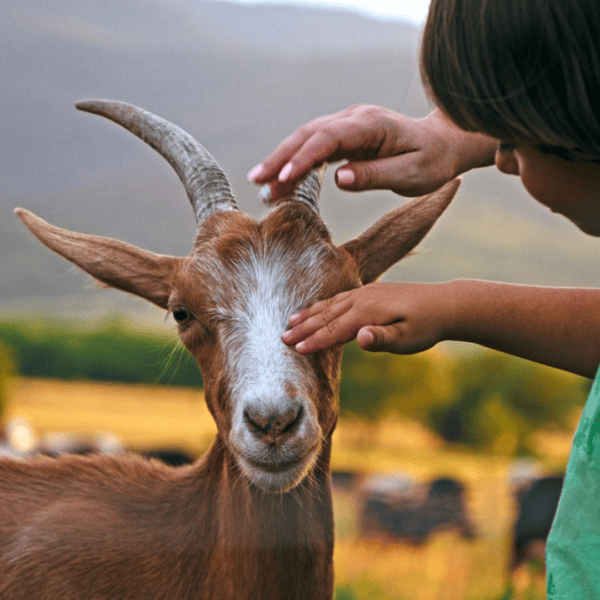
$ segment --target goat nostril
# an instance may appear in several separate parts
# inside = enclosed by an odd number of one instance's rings
[[[286,424],[285,423],[282,429],[282,433],[286,433],[290,431],[298,425],[301,421],[304,409],[301,405],[296,412],[295,416]]]
[[[270,413],[264,414],[258,409],[250,407],[243,411],[243,417],[246,424],[250,431],[260,437],[265,435],[272,439],[277,438],[284,434],[289,434],[293,433],[301,421],[304,410],[302,406],[295,406],[287,409],[283,408],[279,414]]]
[[[264,431],[262,427],[256,422],[253,419],[250,415],[249,411],[248,410],[244,410],[243,414],[244,420],[247,425],[250,429],[250,430],[255,432],[258,433]]]

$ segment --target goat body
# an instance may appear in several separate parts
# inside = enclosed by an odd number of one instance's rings
[[[0,459],[0,598],[48,600],[210,599],[267,600],[328,600],[333,594],[333,521],[330,474],[331,437],[337,421],[341,347],[302,357],[280,340],[290,315],[307,305],[376,279],[418,243],[449,204],[458,186],[458,181],[389,213],[359,237],[336,248],[318,214],[317,202],[323,170],[313,171],[298,185],[293,195],[259,222],[238,210],[226,177],[205,149],[181,129],[139,108],[119,102],[89,101],[76,106],[116,121],[155,148],[172,164],[184,185],[199,224],[191,255],[185,258],[158,255],[118,241],[59,229],[21,208],[15,212],[41,242],[105,284],[140,296],[173,313],[181,341],[196,359],[203,376],[207,404],[218,428],[211,450],[195,464],[175,469],[137,457],[72,456],[55,459],[41,457],[22,462]]]
[[[246,482],[218,439],[205,457],[193,466],[174,469],[133,456],[127,458],[70,456],[60,460],[43,457],[26,462],[5,461],[1,464],[0,495],[6,503],[0,513],[0,599],[129,599],[150,598],[158,600],[217,598],[331,598],[333,586],[333,518],[325,464],[289,494],[268,494]]]

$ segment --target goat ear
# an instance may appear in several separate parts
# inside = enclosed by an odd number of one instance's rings
[[[117,240],[98,236],[87,235],[69,231],[51,225],[27,210],[19,208],[14,212],[37,239],[50,249],[73,263],[96,279],[112,287],[138,295],[163,308],[167,308],[167,303],[172,289],[170,283],[179,270],[184,259],[155,254]]]
[[[388,269],[412,250],[424,237],[452,200],[460,184],[460,177],[446,184],[438,190],[428,195],[416,199],[386,214],[359,237],[340,246],[353,256],[358,266],[362,283],[366,284],[376,280]]]

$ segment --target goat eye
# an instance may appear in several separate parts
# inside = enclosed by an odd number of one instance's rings
[[[173,308],[173,316],[175,320],[178,324],[181,324],[192,318],[192,314],[184,307],[179,307]]]

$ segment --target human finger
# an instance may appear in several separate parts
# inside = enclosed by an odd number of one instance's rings
[[[297,312],[289,317],[289,324],[293,327],[311,317],[328,311],[336,304],[340,304],[346,301],[352,292],[357,290],[349,290],[351,291],[341,292],[333,296],[315,303]]]
[[[255,183],[267,183],[277,178],[284,167],[288,164],[295,153],[313,134],[319,127],[321,122],[328,117],[322,117],[312,121],[298,129],[281,143],[264,161],[252,169],[248,174],[248,179]]]
[[[410,197],[423,195],[434,191],[447,182],[447,177],[441,168],[433,177],[420,168],[418,152],[410,151],[396,156],[364,161],[350,162],[340,167],[336,172],[335,180],[338,187],[346,190],[357,191],[381,189],[390,190],[400,195]]]
[[[372,352],[385,352],[402,353],[401,337],[398,326],[395,323],[387,326],[370,326],[361,328],[357,333],[356,339],[359,346],[364,350]]]
[[[404,320],[400,320],[388,325],[380,326],[367,326],[360,329],[356,335],[358,345],[364,350],[372,352],[387,352],[406,355],[421,352],[434,346],[438,340],[428,332],[424,332],[416,336],[410,333],[410,328]]]
[[[316,119],[301,127],[288,138],[260,165],[254,168],[249,174],[249,179],[257,183],[269,182],[277,178],[280,183],[296,181],[314,167],[323,162],[333,162],[344,159],[349,160],[362,160],[375,158],[390,137],[389,124],[385,125],[381,114],[382,110],[378,107],[362,106],[357,105],[335,114]],[[277,190],[273,189],[273,198],[276,199]],[[384,153],[390,152],[391,148],[385,148]]]
[[[281,199],[292,195],[295,187],[295,182],[280,183],[277,179],[273,179],[261,187],[258,193],[258,198],[261,203],[265,205],[269,205],[275,203]]]
[[[347,319],[342,318],[333,319],[301,341],[295,344],[296,351],[301,354],[308,354],[319,350],[323,350],[340,344],[344,344],[354,339],[360,327],[354,320]]]
[[[337,319],[350,309],[351,305],[342,298],[334,297],[321,302],[290,317],[290,322],[291,328],[283,334],[282,338],[285,343],[290,345],[294,345],[304,340],[322,328],[327,328],[331,322]]]

